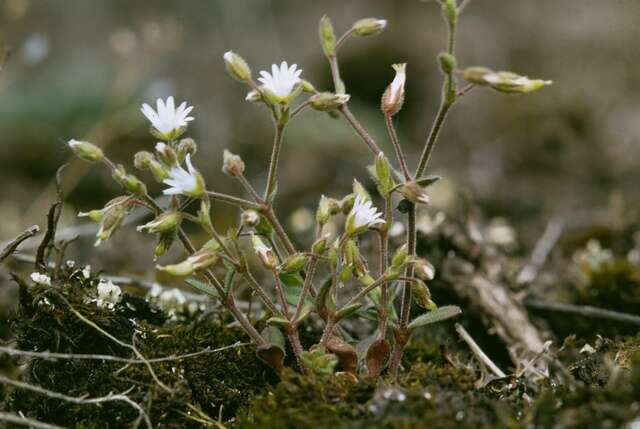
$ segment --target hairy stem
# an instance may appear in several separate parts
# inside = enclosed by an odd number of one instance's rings
[[[277,120],[274,120],[275,128],[273,147],[269,167],[267,183],[263,199],[269,202],[271,194],[272,194],[277,184],[277,179],[278,165],[283,142],[285,124]]]
[[[410,180],[411,176],[408,169],[407,164],[406,157],[403,151],[398,138],[395,128],[393,124],[391,115],[385,114],[385,121],[389,136],[394,148],[396,155],[401,167],[405,180]]]

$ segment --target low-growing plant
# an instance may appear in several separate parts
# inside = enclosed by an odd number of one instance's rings
[[[237,196],[211,189],[194,165],[197,146],[193,139],[185,137],[193,107],[184,102],[176,107],[173,97],[157,100],[156,110],[144,103],[141,110],[151,124],[151,134],[159,140],[154,150],[135,153],[134,165],[168,187],[163,192],[169,200],[151,197],[144,182],[121,165],[114,164],[96,144],[71,139],[68,146],[82,159],[107,166],[125,193],[108,202],[103,208],[80,214],[100,223],[96,245],[111,238],[133,207],[146,207],[156,218],[136,229],[157,236],[156,257],[162,257],[176,241],[189,253],[185,260],[156,268],[184,279],[193,287],[219,300],[256,345],[260,356],[278,370],[282,369],[287,338],[302,372],[332,373],[337,366],[351,373],[365,372],[370,376],[379,376],[386,367],[391,378],[396,379],[404,347],[415,329],[456,316],[461,310],[454,306],[436,306],[426,284],[435,277],[435,268],[416,254],[416,211],[431,202],[427,190],[439,178],[424,176],[443,124],[452,106],[475,86],[487,87],[506,94],[528,93],[551,83],[506,72],[497,72],[485,67],[459,68],[455,55],[458,18],[468,2],[458,5],[456,0],[439,0],[449,35],[447,49],[437,57],[444,79],[440,106],[415,169],[411,170],[392,120],[401,111],[405,96],[406,64],[394,64],[395,76],[382,95],[381,112],[395,153],[387,156],[349,109],[350,96],[340,74],[338,51],[350,38],[376,35],[387,26],[386,20],[370,18],[359,20],[338,38],[329,17],[323,17],[318,25],[321,45],[329,64],[334,85],[331,91],[320,91],[302,77],[296,64],[273,64],[271,72],[261,71],[256,83],[251,67],[239,54],[229,51],[223,57],[229,74],[250,89],[245,100],[265,108],[273,120],[274,138],[265,189],[260,192],[245,176],[245,164],[239,156],[225,150],[222,156],[222,171],[242,185],[247,195]],[[316,228],[310,249],[298,249],[276,213],[279,163],[288,124],[309,108],[347,121],[371,152],[369,171],[377,186],[378,195],[373,196],[355,179],[352,194],[320,198],[316,213]],[[237,304],[237,296],[243,285],[259,298],[266,314],[266,328],[260,332]],[[212,200],[239,208],[238,224],[223,233],[217,230],[211,218]],[[311,348],[304,350],[298,330],[309,318],[322,321],[324,327]],[[347,319],[354,319],[372,334],[357,342],[344,336],[341,325]],[[390,249],[389,227],[400,219],[405,222],[406,238],[404,245]],[[210,239],[198,249],[182,226],[189,221],[203,229]],[[345,218],[341,231],[335,236],[330,235],[328,225],[344,214]],[[265,276],[256,276],[248,254],[256,253]],[[375,250],[370,253],[362,243],[376,238]],[[422,308],[422,313],[411,320],[412,303]],[[373,202],[380,201],[381,211]]]

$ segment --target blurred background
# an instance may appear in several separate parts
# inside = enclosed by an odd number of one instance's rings
[[[329,69],[318,42],[317,19],[328,13],[339,35],[362,16],[388,19],[388,29],[376,37],[351,39],[340,51],[340,63],[353,111],[382,147],[391,149],[378,108],[381,94],[393,77],[392,63],[408,62],[406,107],[394,118],[402,142],[414,168],[439,102],[441,79],[435,56],[445,48],[446,31],[437,2],[410,0],[234,0],[151,1],[105,0],[64,1],[0,0],[0,52],[10,53],[0,75],[0,241],[5,241],[35,222],[43,226],[47,208],[55,200],[54,175],[59,165],[69,162],[63,181],[67,200],[61,226],[80,224],[74,213],[100,207],[119,192],[107,171],[75,160],[64,144],[70,138],[89,140],[101,146],[115,160],[131,167],[133,153],[156,144],[138,107],[170,94],[195,106],[189,133],[200,145],[195,165],[204,173],[210,188],[232,193],[242,190],[220,172],[222,150],[227,147],[244,158],[250,179],[259,187],[264,183],[272,136],[271,122],[265,107],[244,102],[247,89],[226,74],[221,55],[229,49],[242,54],[256,73],[283,59],[304,69],[303,76],[319,89],[331,89]],[[536,241],[548,219],[560,217],[575,225],[596,220],[614,204],[638,201],[640,166],[640,0],[543,0],[529,1],[473,0],[460,19],[458,61],[461,66],[481,65],[554,81],[554,85],[528,96],[507,96],[476,88],[452,110],[428,171],[445,178],[433,188],[434,209],[452,211],[472,200],[487,217],[502,216],[512,223],[526,248]],[[314,208],[321,193],[338,196],[348,193],[353,176],[370,185],[364,166],[372,161],[366,148],[345,122],[308,110],[289,126],[281,165],[279,210],[284,213],[299,207]],[[153,239],[136,234],[130,228],[96,250],[88,252],[94,237],[84,238],[71,250],[82,263],[91,263],[117,273],[124,268],[151,276]],[[218,224],[230,224],[233,213],[219,205],[215,211]]]

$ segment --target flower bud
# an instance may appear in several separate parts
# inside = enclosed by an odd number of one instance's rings
[[[97,239],[93,246],[99,246],[104,241],[110,238],[121,225],[127,213],[127,203],[116,202],[112,204],[108,204],[105,208],[105,211],[101,221],[99,230],[96,235]]]
[[[450,75],[455,70],[456,66],[456,58],[452,55],[448,53],[441,53],[438,57],[440,65],[442,72],[446,75]]]
[[[404,101],[404,96],[405,92],[404,88],[406,80],[406,63],[396,64],[392,66],[396,72],[396,74],[391,84],[387,88],[383,94],[381,104],[381,109],[386,115],[393,116],[401,109]]]
[[[310,103],[313,108],[320,111],[328,111],[333,110],[338,108],[344,104],[350,99],[350,95],[346,94],[336,94],[328,92],[322,92],[314,95],[309,98]]]
[[[337,214],[340,210],[340,206],[337,200],[322,195],[319,204],[318,209],[316,213],[316,219],[319,224],[322,225],[326,224],[329,220],[331,216]]]
[[[121,185],[124,189],[133,194],[139,196],[143,196],[147,194],[147,189],[145,184],[133,174],[127,174],[123,166],[120,165],[113,171],[112,176],[117,183]]]
[[[147,170],[150,168],[151,162],[155,160],[154,156],[151,152],[147,151],[140,151],[135,154],[134,159],[134,165],[136,169],[141,170]]]
[[[274,269],[277,265],[278,261],[276,256],[272,249],[264,244],[264,243],[259,237],[252,233],[252,244],[255,252],[259,257],[263,265],[267,269]]]
[[[364,187],[358,180],[354,179],[353,184],[353,194],[356,196],[361,196],[361,198],[365,201],[371,201],[371,196],[367,190]]]
[[[415,204],[430,204],[430,199],[424,188],[423,188],[414,181],[410,180],[400,186],[399,190],[404,197],[408,200]]]
[[[248,227],[254,227],[258,225],[260,221],[260,215],[254,210],[246,210],[242,212],[241,216],[241,220],[242,224]]]
[[[336,52],[336,39],[332,23],[328,16],[324,15],[319,22],[319,33],[321,45],[324,52],[327,57],[335,56]]]
[[[355,34],[359,36],[366,36],[375,35],[381,33],[385,28],[387,24],[387,21],[383,19],[369,18],[365,18],[357,21],[353,24],[352,28]]]
[[[72,139],[68,141],[68,145],[75,154],[75,155],[84,160],[90,162],[100,162],[104,159],[104,155],[102,150],[97,146],[91,143],[84,141],[80,141]]]
[[[391,266],[396,269],[400,269],[404,267],[408,261],[408,248],[406,243],[397,249],[392,258]]]
[[[477,85],[488,86],[497,91],[509,94],[517,94],[528,93],[539,89],[552,83],[552,81],[548,80],[533,79],[510,72],[506,71],[494,72],[493,70],[483,67],[472,67],[463,70],[462,77],[469,82]]]
[[[225,63],[226,68],[229,74],[234,78],[242,82],[248,82],[251,78],[251,69],[243,58],[239,55],[231,51],[227,51],[223,56]]]
[[[419,306],[428,310],[432,310],[437,307],[435,303],[431,300],[431,294],[428,287],[422,280],[416,280],[409,283],[411,294],[414,299]]]
[[[194,155],[197,151],[197,145],[194,139],[190,138],[181,139],[177,146],[177,156],[180,163],[183,162],[187,155]]]
[[[240,156],[233,154],[225,149],[223,153],[223,166],[222,171],[226,174],[230,176],[239,176],[243,174],[245,169],[245,165],[243,161]]]
[[[310,93],[315,93],[316,91],[315,87],[308,81],[306,80],[302,80],[301,83],[303,92]]]
[[[154,219],[144,225],[137,226],[137,231],[141,232],[154,233],[159,233],[173,231],[181,224],[182,220],[182,214],[178,212],[169,211],[162,213]]]
[[[175,230],[164,232],[159,234],[156,246],[154,250],[154,258],[156,259],[159,257],[164,255],[169,249],[175,240],[177,234]]]
[[[456,21],[457,21],[458,11],[456,0],[441,0],[443,16],[447,22],[451,25],[455,25]]]
[[[435,276],[435,269],[433,265],[428,261],[422,258],[418,259],[414,262],[414,271],[417,276],[424,281],[428,281],[432,280]]]
[[[356,195],[352,193],[344,197],[340,202],[340,210],[343,214],[347,215],[352,209],[354,205],[355,201]]]
[[[78,213],[78,217],[87,217],[93,221],[98,222],[100,222],[103,218],[105,213],[105,209],[93,209],[95,210],[91,210],[88,212],[80,212]]]
[[[205,194],[201,200],[200,207],[197,214],[198,221],[203,228],[207,231],[212,231],[213,227],[210,212],[211,208],[211,204],[209,199]]]
[[[157,266],[156,268],[162,271],[168,272],[169,274],[182,277],[191,275],[195,272],[209,267],[217,262],[220,258],[218,252],[204,250],[200,250],[187,258],[187,259],[177,264],[162,266]]]
[[[378,190],[384,199],[388,198],[392,190],[395,185],[395,183],[391,174],[391,167],[385,155],[381,152],[375,159],[375,172],[376,178],[378,185]]]
[[[311,248],[312,252],[317,255],[321,255],[325,252],[327,245],[327,237],[325,236],[320,238],[314,242]]]
[[[308,258],[305,254],[297,253],[286,258],[284,262],[280,265],[280,271],[288,274],[297,272],[301,270],[307,262]]]
[[[163,142],[158,142],[155,147],[157,157],[163,164],[169,168],[175,167],[178,163],[178,158],[176,153],[174,149],[170,146]]]

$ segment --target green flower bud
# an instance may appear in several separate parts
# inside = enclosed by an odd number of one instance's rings
[[[145,184],[133,174],[127,174],[123,166],[120,165],[113,171],[112,176],[117,183],[121,185],[124,189],[133,194],[139,196],[143,196],[147,194],[147,189]]]
[[[391,191],[395,185],[391,172],[391,167],[385,155],[381,152],[375,159],[375,168],[376,180],[378,184],[378,190],[382,197],[386,199],[390,196]]]
[[[194,139],[190,138],[181,139],[177,146],[177,156],[180,163],[183,162],[187,155],[194,155],[197,151],[197,145]]]
[[[367,190],[364,187],[358,180],[354,179],[353,184],[353,192],[354,196],[359,196],[365,201],[371,201],[371,196]]]
[[[477,85],[488,86],[497,91],[509,94],[521,94],[531,92],[552,84],[552,81],[548,80],[533,79],[510,72],[506,71],[494,72],[493,70],[483,67],[471,67],[462,71],[462,77],[469,82]]]
[[[409,284],[412,296],[418,305],[425,309],[432,310],[436,308],[435,303],[431,299],[431,294],[426,284],[422,281],[411,281]]]
[[[72,139],[68,141],[68,145],[75,155],[84,160],[90,162],[99,162],[103,161],[104,157],[103,151],[97,146],[91,143],[84,141],[80,141]]]
[[[141,170],[148,170],[150,167],[152,161],[155,161],[155,157],[151,152],[147,151],[140,151],[135,154],[134,159],[134,165],[136,169]]]
[[[314,242],[311,248],[312,252],[317,255],[321,255],[325,252],[327,245],[327,239],[326,237],[322,237]]]
[[[247,93],[245,100],[254,103],[258,102],[263,101],[263,96],[261,92],[256,90],[252,90]]]
[[[441,53],[438,57],[441,69],[444,74],[449,75],[456,69],[456,58],[452,55],[448,53]]]
[[[387,21],[383,19],[369,18],[365,18],[359,20],[355,22],[352,28],[355,34],[359,36],[366,36],[375,35],[381,33],[385,28],[387,24]]]
[[[164,232],[159,234],[156,246],[154,250],[154,256],[157,260],[157,258],[164,255],[169,249],[175,240],[177,235],[175,230]]]
[[[332,23],[328,16],[324,15],[320,20],[319,25],[319,33],[321,45],[324,52],[327,57],[335,56],[336,52],[336,39]]]
[[[350,99],[350,95],[346,94],[336,94],[328,92],[322,92],[314,95],[309,98],[310,103],[313,108],[320,111],[326,111],[333,110],[338,108],[344,104]]]
[[[309,258],[301,253],[297,253],[290,256],[282,263],[280,267],[280,271],[287,274],[294,273],[299,271],[303,268]]]
[[[408,248],[406,243],[404,245],[397,249],[393,257],[392,256],[392,261],[391,266],[395,269],[400,269],[404,267],[408,261]]]
[[[343,214],[347,215],[352,209],[354,205],[356,196],[354,195],[356,194],[350,194],[346,196],[340,201],[340,210]]]
[[[200,250],[187,258],[187,259],[177,264],[162,266],[157,266],[156,268],[162,271],[168,272],[169,274],[182,277],[190,275],[197,271],[205,269],[219,261],[220,257],[218,253],[214,251]]]
[[[315,87],[308,81],[306,80],[302,80],[301,83],[303,92],[310,93],[315,93],[316,91]]]
[[[222,171],[226,174],[233,177],[242,175],[245,169],[245,165],[243,161],[240,156],[233,154],[229,151],[225,149],[223,153],[223,164]]]
[[[105,213],[105,209],[93,209],[95,210],[91,210],[88,212],[80,212],[78,213],[78,217],[87,217],[93,221],[98,222],[100,222],[103,218]]]
[[[451,25],[455,25],[457,21],[458,14],[458,10],[456,0],[441,0],[443,16],[447,22]]]
[[[198,220],[201,226],[207,231],[212,231],[213,227],[210,212],[211,208],[211,204],[209,198],[205,195],[201,200],[201,204],[197,214]]]
[[[127,197],[120,197],[113,200],[105,206],[104,215],[102,216],[99,230],[96,235],[97,239],[93,246],[99,246],[104,241],[110,238],[121,225],[128,211]]]
[[[223,56],[225,63],[226,68],[229,74],[234,78],[242,82],[246,82],[250,81],[251,77],[251,69],[243,58],[239,55],[231,51],[227,51]]]
[[[154,233],[160,233],[172,231],[175,231],[182,221],[182,214],[178,212],[168,211],[161,214],[151,221],[144,225],[137,226],[137,231],[141,232]]]
[[[337,200],[322,195],[320,200],[316,214],[316,219],[319,224],[322,225],[326,224],[329,220],[331,216],[337,214],[340,210],[340,206]]]

